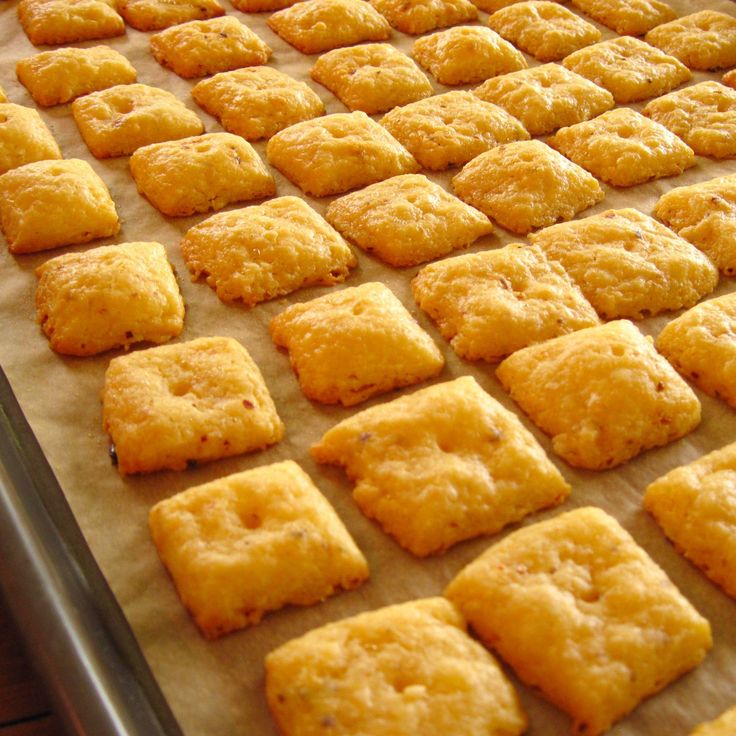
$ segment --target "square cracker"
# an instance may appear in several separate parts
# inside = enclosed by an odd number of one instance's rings
[[[654,208],[654,215],[682,237],[704,252],[726,276],[736,276],[736,174],[712,179],[695,185],[673,188],[660,197]]]
[[[563,65],[567,68],[603,87],[612,93],[617,103],[625,104],[658,96],[667,92],[689,80],[692,75],[688,68],[677,59],[636,38],[622,37],[601,42],[572,53],[563,60]]]
[[[682,437],[697,426],[700,420],[700,403],[690,388],[631,322],[620,320],[579,331],[519,350],[500,364],[496,373],[503,386],[537,426],[552,437],[552,449],[572,466],[596,470],[612,468],[653,447],[662,446]]]
[[[230,337],[203,337],[187,342],[150,348],[114,358],[107,368],[102,396],[104,430],[110,435],[120,474],[146,473],[165,469],[182,470],[194,463],[205,462],[264,448],[279,441],[283,437],[284,429],[259,369],[243,346]]]
[[[80,356],[94,355],[118,347],[127,348],[137,342],[165,343],[182,332],[184,320],[184,305],[177,282],[163,246],[155,242],[134,242],[107,246],[78,253],[68,253],[46,261],[36,271],[39,281],[36,292],[37,320],[49,340],[51,348],[59,353]]]
[[[115,0],[20,0],[18,7],[18,16],[22,27],[32,44],[37,45],[57,45],[118,36],[125,33],[125,24],[118,12]]]
[[[680,552],[730,595],[736,599],[736,442],[710,453],[686,465],[675,468],[649,485],[644,496],[644,506],[654,517],[666,535]]]
[[[116,157],[131,154],[138,148],[149,144],[201,134],[205,128],[199,117],[168,91],[141,84],[131,84],[116,86],[86,95],[72,102],[72,113],[83,139],[93,155],[98,158]]]
[[[114,203],[105,184],[86,161],[79,159],[66,159],[35,162],[16,168],[0,177],[0,223],[10,251],[14,253],[28,253],[68,245],[88,242],[95,239],[116,235],[121,227]]]
[[[318,95],[307,85],[274,68],[259,66],[220,73],[199,82],[192,88],[192,95],[196,103],[206,111],[218,119],[226,130],[249,140],[268,138],[286,127],[324,114],[324,105]]]
[[[317,462],[342,466],[356,484],[352,495],[365,515],[375,520],[403,547],[418,556],[440,553],[461,541],[485,534],[492,534],[538,510],[563,502],[571,489],[529,431],[525,429],[516,416],[481,389],[473,377],[461,377],[362,411],[330,429],[310,451]]]
[[[63,158],[61,152],[51,132],[35,109],[11,103],[0,103],[0,175],[22,165],[38,161]]]
[[[200,77],[244,67],[265,64],[272,54],[270,47],[245,25],[232,15],[203,21],[197,20],[174,26],[150,37],[150,47],[153,55],[158,62],[185,79]]]
[[[731,736],[736,730],[736,705],[723,713],[714,720],[700,724],[696,729],[691,732],[690,736]]]
[[[408,34],[417,35],[440,28],[475,21],[478,17],[477,7],[469,0],[370,0],[371,5],[383,15],[394,28]]]
[[[230,203],[269,197],[276,193],[273,176],[251,145],[239,136],[222,132],[153,144],[137,149],[130,159],[129,166],[138,190],[163,214],[174,217],[220,209]]]
[[[614,107],[615,102],[611,93],[583,77],[558,64],[550,63],[490,79],[473,91],[475,95],[488,102],[498,105],[522,122],[532,136],[543,135],[560,128],[590,119]]]
[[[337,199],[330,204],[325,215],[326,219],[348,239],[392,266],[401,267],[411,266],[428,261],[469,245],[478,238],[492,232],[493,226],[485,215],[461,201],[424,176],[417,174],[408,174],[388,179]]]
[[[371,41],[384,41],[390,37],[391,31],[388,21],[364,0],[306,0],[272,14],[267,21],[270,28],[288,43],[303,53],[308,54],[319,53],[340,47]]]
[[[310,76],[335,94],[351,111],[360,110],[368,114],[384,112],[398,105],[405,105],[433,94],[433,89],[427,78],[410,58],[389,44],[375,43],[331,50],[320,57],[310,71]]]
[[[318,197],[337,194],[401,174],[414,173],[420,168],[413,156],[384,128],[362,112],[338,113],[294,125],[278,133],[267,144],[268,161],[307,194]]]
[[[89,48],[64,48],[40,53],[34,56],[19,60],[16,65],[16,73],[19,80],[27,89],[36,103],[44,107],[66,103],[86,94],[120,84],[129,84],[136,81],[136,70],[125,57],[116,51],[106,46],[97,46]]]
[[[443,368],[444,358],[430,337],[425,333],[398,299],[384,284],[369,282],[356,287],[341,290],[304,303],[292,305],[271,320],[270,331],[275,344],[288,350],[291,364],[296,373],[303,392],[308,398],[327,404],[341,403],[349,407],[392,389],[417,383],[438,374]]]
[[[677,175],[696,164],[693,150],[666,128],[630,108],[620,108],[603,113],[594,119],[563,128],[547,140],[548,144],[605,182],[620,187],[628,187],[653,179]]]
[[[586,218],[549,227],[530,236],[531,242],[540,247],[551,260],[557,261],[574,280],[602,318],[608,320],[624,317],[638,319],[655,315],[662,311],[689,307],[716,288],[719,273],[710,260],[693,246],[653,219],[631,208],[606,211]]]
[[[363,556],[331,505],[298,464],[288,460],[233,474],[186,490],[156,504],[149,513],[150,532],[161,559],[172,578],[182,602],[205,637],[211,639],[259,622],[264,614],[289,604],[313,605],[342,589],[355,588],[368,577],[368,566]]]
[[[494,31],[483,26],[459,26],[416,39],[413,44],[412,55],[422,67],[428,70],[442,85],[454,85],[478,83],[495,76],[527,68],[527,63],[523,55]]]
[[[689,378],[701,389],[709,394],[722,399],[736,409],[736,344],[733,339],[736,328],[736,292],[700,303],[667,324],[656,339],[656,347],[681,374]]]
[[[135,29],[142,31],[157,31],[178,24],[194,20],[203,20],[224,15],[224,9],[217,0],[119,0],[119,9],[126,22]]]
[[[678,16],[675,10],[666,3],[659,0],[571,0],[574,6],[590,17],[621,35],[641,36],[658,25],[673,20]]]
[[[704,10],[683,17],[660,26],[647,33],[645,40],[649,43],[676,57],[692,69],[705,71],[715,69],[725,68],[736,65],[736,19],[731,15],[711,10]]]
[[[506,39],[542,62],[558,60],[577,50],[601,40],[601,33],[597,28],[558,3],[554,2],[531,1],[513,4],[494,13],[488,21],[490,27]]]
[[[223,301],[241,300],[248,306],[312,285],[331,285],[344,281],[357,262],[351,250],[339,234],[302,199],[289,196],[270,200],[261,205],[228,211],[211,217],[189,229],[181,242],[182,256],[195,279],[203,276]]]
[[[736,91],[715,81],[706,81],[685,88],[656,99],[648,103],[642,112],[671,131],[687,143],[696,154],[720,159],[736,157]]]
[[[312,735],[329,731],[335,735],[362,734],[389,736],[413,732],[427,736],[445,736],[449,734],[500,734],[518,736],[526,729],[526,720],[512,686],[490,653],[466,634],[463,618],[449,602],[440,598],[428,598],[385,607],[320,627],[279,647],[265,657],[267,703],[280,730],[285,736]]]
[[[523,235],[536,228],[548,226],[561,219],[566,220],[604,199],[604,192],[594,177],[540,141],[532,140],[505,144],[482,154],[471,161],[452,180],[453,189],[461,199],[485,213],[511,232]]]
[[[712,645],[711,628],[656,564],[614,518],[597,508],[584,507],[513,532],[473,561],[452,580],[445,593],[487,645],[491,646],[511,665],[520,678],[572,716],[574,735],[598,736],[648,697],[700,663]]]
[[[451,344],[457,354],[468,360],[498,361],[520,348],[579,329],[600,324],[597,315],[580,290],[559,264],[549,261],[540,248],[521,244],[512,244],[499,249],[445,259],[422,269],[411,283],[416,303],[437,323],[441,333]]]
[[[501,144],[513,141],[528,140],[530,136],[522,124],[500,107],[484,101],[467,91],[452,91],[393,109],[382,118],[381,123],[414,157],[422,167],[432,170],[443,170],[451,166],[463,165],[480,154]]]

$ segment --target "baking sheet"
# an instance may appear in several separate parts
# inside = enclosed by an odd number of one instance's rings
[[[263,655],[283,642],[323,623],[392,603],[438,594],[457,571],[503,534],[459,544],[441,557],[416,560],[360,514],[351,497],[351,487],[339,469],[316,466],[308,456],[308,447],[336,422],[360,410],[426,386],[427,382],[349,409],[321,406],[303,398],[286,356],[275,349],[268,336],[268,321],[288,305],[329,292],[326,288],[308,289],[249,309],[221,303],[209,286],[191,282],[177,244],[184,231],[207,216],[165,219],[137,193],[125,158],[98,161],[89,154],[74,125],[69,104],[39,111],[58,139],[65,158],[84,157],[105,180],[117,205],[123,227],[116,239],[15,258],[1,248],[0,361],[57,477],[89,545],[127,617],[163,691],[186,735],[275,734],[263,697]],[[53,255],[109,243],[156,239],[164,244],[177,270],[188,311],[182,341],[205,335],[230,335],[243,343],[260,366],[288,432],[282,443],[263,452],[224,460],[187,471],[121,479],[108,461],[108,439],[101,430],[99,395],[111,353],[88,359],[54,355],[34,321],[35,268]],[[289,458],[299,462],[331,501],[368,559],[372,579],[360,588],[309,608],[290,608],[268,615],[260,625],[212,642],[203,641],[182,608],[146,531],[150,505],[183,489],[244,469]],[[549,439],[521,416],[574,488],[571,497],[562,507],[527,518],[528,524],[591,503],[616,516],[713,626],[715,646],[701,666],[643,704],[609,732],[617,736],[632,736],[663,731],[679,736],[736,702],[736,604],[676,553],[640,505],[644,486],[666,471],[736,439],[736,415],[726,405],[699,392],[704,418],[697,431],[675,444],[649,452],[615,470],[599,473],[572,470],[552,454]],[[386,282],[441,347],[448,363],[436,382],[470,374],[507,408],[521,414],[493,376],[493,366],[460,361],[412,299],[408,284],[419,268],[394,270],[358,250],[359,266],[344,286],[375,280]],[[204,119],[207,132],[222,130],[217,121],[193,105],[190,83],[159,66],[148,53],[148,35],[128,28],[125,37],[78,45],[104,43],[124,53],[138,70],[139,81],[170,90]],[[622,190],[605,186],[606,199],[581,217],[612,207],[634,206],[649,214],[657,198],[670,188],[736,172],[736,161],[717,162],[699,157],[697,165],[680,176]],[[0,81],[11,102],[36,107],[14,75],[14,61],[37,52],[21,31],[16,18],[17,0],[0,3]],[[241,14],[223,0],[226,11],[244,21],[274,48],[270,64],[310,84],[324,101],[328,112],[345,112],[344,105],[307,76],[316,56],[306,57],[283,42],[266,27],[266,14]],[[568,732],[569,718],[514,680],[530,720],[529,734],[547,736]],[[736,6],[726,0],[678,1],[671,2],[681,14],[710,7],[736,15]],[[494,234],[477,242],[470,251],[494,248],[519,240],[497,227]],[[654,336],[674,314],[641,321],[640,329]],[[278,195],[303,195],[276,171]],[[413,39],[395,31],[391,41],[407,52]],[[305,198],[321,214],[331,200]],[[734,290],[734,282],[724,278],[714,296]],[[429,177],[446,186],[453,171]],[[718,76],[696,73],[692,83]],[[265,143],[256,143],[255,147],[265,159]],[[437,93],[447,89],[431,80]],[[615,35],[601,26],[605,39]]]

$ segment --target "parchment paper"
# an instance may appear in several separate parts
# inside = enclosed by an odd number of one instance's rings
[[[321,406],[304,399],[284,354],[277,351],[268,337],[267,322],[289,304],[327,293],[327,288],[308,289],[249,309],[222,304],[204,283],[191,283],[177,243],[183,233],[207,215],[167,220],[136,192],[126,157],[99,162],[89,154],[74,124],[69,104],[40,111],[61,145],[63,156],[86,158],[109,186],[124,225],[116,239],[15,258],[0,247],[1,362],[58,478],[90,546],[130,622],[149,663],[186,734],[199,736],[274,735],[274,729],[263,698],[263,656],[276,646],[321,624],[391,603],[440,594],[447,582],[467,563],[504,534],[462,543],[440,557],[420,560],[409,555],[358,511],[342,471],[318,466],[308,456],[308,447],[336,422],[360,410],[400,395],[390,394],[349,409]],[[162,241],[176,267],[187,306],[186,325],[181,341],[207,335],[230,335],[243,342],[260,367],[288,430],[284,441],[267,451],[216,462],[181,473],[167,472],[121,480],[108,458],[108,440],[101,428],[99,396],[110,354],[80,360],[54,355],[34,320],[35,268],[49,258],[68,251],[133,240]],[[299,461],[330,500],[370,562],[371,580],[360,588],[309,608],[290,607],[266,616],[261,624],[210,643],[200,637],[181,605],[149,539],[146,514],[153,503],[184,489],[234,472],[288,458]],[[702,721],[712,719],[736,701],[736,603],[675,552],[640,503],[645,486],[665,472],[736,439],[736,413],[721,402],[698,392],[703,405],[703,423],[684,440],[647,453],[615,470],[597,473],[573,470],[551,453],[550,440],[520,415],[574,488],[571,497],[562,507],[532,516],[524,523],[532,523],[579,506],[594,504],[616,516],[712,625],[715,645],[701,666],[644,703],[609,732],[614,736],[631,736],[658,733],[682,736]],[[437,382],[469,374],[506,407],[521,414],[494,377],[493,366],[460,361],[411,298],[409,283],[418,268],[395,270],[358,251],[359,266],[345,286],[376,279],[387,283],[442,348],[448,363]],[[192,84],[158,65],[148,53],[148,35],[128,28],[125,37],[78,45],[105,43],[125,54],[137,69],[140,82],[169,89],[204,119],[208,133],[222,129],[215,120],[198,109],[189,95]],[[736,161],[717,162],[699,157],[697,165],[680,176],[622,190],[606,187],[606,200],[580,217],[614,207],[634,206],[649,215],[657,198],[670,188],[736,172]],[[37,52],[22,32],[16,16],[17,0],[0,2],[0,81],[11,102],[36,107],[13,73],[16,61]],[[309,80],[308,71],[317,56],[304,56],[280,40],[266,25],[267,14],[241,14],[223,0],[227,12],[247,23],[275,50],[271,64],[310,84],[324,100],[329,113],[346,110],[326,89]],[[569,718],[519,683],[510,672],[530,719],[529,734],[548,736],[569,731]],[[736,15],[736,6],[726,0],[672,0],[680,14],[711,7]],[[494,234],[477,242],[470,251],[494,248],[519,240],[497,227]],[[656,335],[673,314],[639,322],[644,333]],[[302,193],[276,172],[278,195]],[[394,30],[393,43],[408,52],[413,39]],[[732,280],[723,279],[714,296],[736,289]],[[322,214],[330,200],[307,199]],[[447,186],[454,171],[430,177]],[[720,76],[695,73],[692,83]],[[255,146],[265,159],[265,143]],[[605,39],[615,35],[601,26]],[[437,93],[446,90],[432,79]]]

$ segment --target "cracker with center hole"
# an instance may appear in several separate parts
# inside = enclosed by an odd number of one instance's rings
[[[125,33],[125,24],[118,12],[115,0],[20,0],[18,7],[18,18],[25,33],[33,45],[57,45],[119,36]]]
[[[225,11],[217,0],[118,0],[120,13],[130,26],[140,31],[155,31],[164,29],[174,25],[194,20],[204,20],[224,15]]]
[[[695,730],[691,732],[690,736],[731,736],[736,729],[736,705],[723,713],[714,720],[700,724]]]
[[[371,5],[383,15],[395,29],[411,35],[417,35],[437,29],[477,20],[478,14],[476,6],[468,0],[370,0]]]
[[[572,5],[590,17],[621,35],[641,36],[657,26],[677,18],[677,12],[666,3],[659,0],[572,0]]]
[[[61,159],[62,155],[56,140],[38,112],[34,109],[11,103],[0,103],[0,175],[19,166],[39,161]]]

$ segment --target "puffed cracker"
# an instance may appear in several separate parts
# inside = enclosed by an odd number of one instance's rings
[[[653,179],[677,175],[696,164],[694,153],[690,147],[662,125],[629,108],[619,108],[602,114],[594,119],[563,128],[547,140],[548,144],[605,182],[620,187],[628,187]]]
[[[197,20],[174,26],[150,37],[150,48],[155,59],[184,79],[201,77],[244,67],[265,64],[272,52],[269,46],[249,28],[231,15],[202,21]]]
[[[35,102],[42,107],[52,106],[69,102],[80,96],[120,84],[129,84],[136,81],[136,70],[123,55],[105,45],[86,48],[64,48],[40,53],[31,57],[19,60],[16,64],[16,73],[19,80],[28,90]]]
[[[416,265],[468,246],[477,239],[492,232],[493,226],[484,214],[445,191],[442,187],[419,174],[408,174],[388,179],[337,199],[329,205],[325,217],[345,237],[392,266],[403,267]]]
[[[107,158],[131,154],[138,148],[149,144],[201,134],[205,128],[199,117],[168,91],[141,84],[115,86],[77,98],[72,104],[72,112],[78,128],[89,150],[96,158]]]
[[[677,18],[675,10],[666,3],[659,0],[571,0],[574,6],[590,17],[621,35],[641,36],[657,26]]]
[[[604,192],[594,177],[540,141],[532,140],[505,144],[482,154],[471,161],[452,180],[453,189],[461,199],[485,213],[511,232],[523,235],[534,229],[551,225],[558,221],[571,219],[577,213],[604,199]]]
[[[580,329],[600,324],[596,312],[578,287],[559,264],[548,260],[541,248],[520,244],[512,244],[499,249],[454,257],[424,267],[412,281],[412,291],[418,306],[436,322],[442,335],[448,340],[457,354],[468,360],[499,361],[520,348]]]
[[[430,337],[421,328],[394,294],[383,283],[369,282],[356,287],[344,289],[304,303],[292,305],[271,320],[270,331],[275,344],[288,350],[291,363],[304,393],[308,398],[327,404],[341,403],[349,407],[392,389],[417,383],[438,374],[443,369],[444,357]]]
[[[736,730],[736,706],[734,706],[720,715],[720,716],[713,720],[699,725],[691,732],[690,736],[731,736]]]
[[[321,56],[310,70],[310,77],[331,91],[352,111],[359,110],[369,114],[384,112],[400,105],[405,105],[433,94],[433,89],[427,78],[410,58],[389,44],[376,43],[332,50]]]
[[[601,317],[606,320],[624,317],[638,319],[655,315],[662,311],[690,307],[715,288],[718,282],[718,271],[708,258],[689,243],[651,218],[632,208],[607,211],[582,219],[550,227],[530,236],[531,242],[541,248],[551,260],[558,261],[577,284]]]
[[[118,0],[120,13],[131,27],[141,31],[152,31],[161,30],[168,27],[193,20],[204,20],[224,15],[225,11],[217,0]]]
[[[395,29],[411,35],[417,35],[437,29],[477,20],[478,14],[476,6],[468,0],[370,0],[371,5],[383,15]]]
[[[630,37],[622,37],[601,42],[572,53],[562,61],[564,66],[610,91],[618,104],[625,104],[658,96],[667,92],[689,80],[692,75],[689,69],[676,58],[668,55],[641,40]]]
[[[20,0],[18,7],[18,18],[26,34],[33,45],[57,45],[119,36],[125,33],[125,24],[118,12],[115,0]]]
[[[165,469],[182,470],[191,465],[265,448],[281,440],[284,429],[260,371],[245,348],[234,339],[225,337],[203,337],[191,341],[145,349],[114,358],[107,368],[102,396],[104,430],[110,435],[120,475],[152,472]]]
[[[530,134],[534,136],[547,134],[557,129],[590,119],[614,107],[615,102],[611,93],[583,77],[558,64],[550,63],[490,79],[472,92],[485,101],[498,105],[522,122]]]
[[[685,239],[704,252],[726,276],[736,276],[736,174],[710,180],[694,185],[672,189],[660,197],[655,206],[654,215]]]
[[[338,113],[294,125],[278,133],[267,142],[268,161],[307,194],[318,197],[337,194],[401,174],[416,172],[420,167],[412,155],[380,125],[360,111],[350,113]]]
[[[182,255],[195,280],[205,275],[207,282],[224,302],[241,300],[248,306],[312,285],[331,285],[344,281],[357,262],[352,252],[340,235],[300,198],[289,196],[267,201],[262,205],[233,210],[213,216],[189,229],[181,242]]]
[[[197,104],[220,121],[225,129],[248,140],[257,140],[270,137],[286,127],[324,114],[324,105],[318,95],[307,85],[274,68],[261,66],[241,69],[217,74],[196,84],[192,90],[192,96]]]
[[[488,21],[489,26],[503,37],[542,62],[558,60],[577,50],[601,40],[601,33],[597,28],[558,3],[542,1],[527,1],[513,4],[494,13]]]
[[[736,68],[723,75],[722,79],[722,83],[732,88],[736,88]]]
[[[275,13],[270,16],[267,21],[270,28],[288,43],[304,54],[320,53],[336,48],[371,41],[384,41],[390,37],[391,31],[388,21],[365,0],[305,0]]]
[[[599,508],[584,507],[513,532],[464,568],[444,591],[485,643],[496,650],[522,680],[573,717],[573,733],[579,736],[598,736],[647,698],[686,672],[699,664],[713,644],[710,626],[656,564],[617,521]]]
[[[720,159],[736,157],[736,91],[715,81],[707,81],[693,85],[651,101],[646,106],[642,112],[671,131],[687,143],[696,154]]]
[[[86,161],[79,159],[37,161],[14,169],[0,177],[0,223],[10,251],[14,253],[28,253],[67,245],[83,243],[117,234],[120,227],[115,205],[105,184]]]
[[[503,386],[537,426],[552,437],[552,449],[572,466],[596,470],[612,468],[651,448],[667,444],[685,435],[697,426],[700,420],[700,403],[688,385],[630,321],[621,320],[585,329],[519,350],[500,364],[496,373]]]
[[[289,460],[237,473],[188,489],[158,503],[149,512],[149,528],[160,558],[171,576],[181,600],[205,638],[212,639],[259,622],[264,614],[290,604],[306,606],[315,604],[343,589],[348,590],[358,586],[369,576],[368,567],[364,557],[333,508],[306,473],[293,461]]]
[[[250,144],[238,136],[222,132],[154,144],[137,149],[130,159],[130,169],[138,190],[163,214],[174,217],[220,209],[230,203],[273,196],[276,191],[273,176]]]
[[[62,154],[51,132],[35,109],[11,103],[0,103],[0,175],[19,166],[38,161],[62,158]]]
[[[463,165],[480,154],[501,144],[513,141],[528,140],[530,136],[522,124],[500,107],[484,101],[467,91],[452,91],[393,109],[382,118],[381,123],[414,157],[422,167],[432,170],[443,170],[451,166]]]
[[[713,10],[704,10],[683,17],[655,28],[646,35],[646,41],[679,59],[690,68],[704,71],[725,68],[736,65],[736,17]]]
[[[527,68],[527,63],[523,55],[494,31],[483,26],[459,26],[422,37],[414,41],[411,54],[422,67],[428,70],[441,84],[450,85],[471,84],[481,82],[491,77]]]
[[[51,348],[59,353],[78,356],[94,355],[118,347],[128,348],[138,342],[164,343],[181,333],[184,322],[184,304],[177,282],[163,246],[156,242],[133,242],[106,246],[78,253],[68,253],[46,261],[36,271],[39,280],[36,292],[36,319],[49,340]]]
[[[449,734],[500,734],[517,736],[526,730],[527,721],[511,685],[491,654],[466,634],[466,625],[455,607],[442,598],[428,598],[385,607],[323,626],[280,646],[266,657],[266,696],[271,713],[284,736],[313,736],[324,732],[394,736],[413,732],[427,736],[445,736]]]

